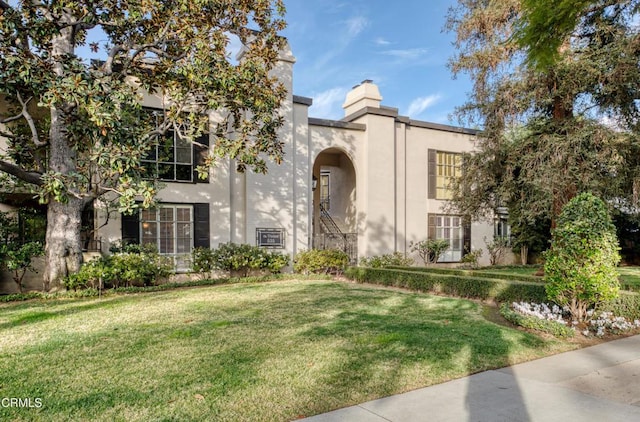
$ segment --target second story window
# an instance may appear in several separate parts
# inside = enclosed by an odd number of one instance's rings
[[[182,139],[178,133],[174,131],[167,131],[163,137],[159,137],[156,144],[142,162],[147,172],[150,177],[166,181],[185,181],[189,182],[193,181],[193,151],[192,144],[188,140]]]
[[[453,182],[462,175],[462,154],[458,153],[432,150],[428,150],[428,173],[429,177],[428,184],[428,197],[431,199],[451,199],[453,195]]]
[[[456,153],[440,152],[437,152],[437,165],[436,194],[436,199],[452,199],[452,185],[455,179],[459,177],[461,173],[461,155]]]

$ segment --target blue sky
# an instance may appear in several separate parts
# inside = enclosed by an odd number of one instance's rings
[[[471,85],[466,75],[459,75],[454,81],[446,63],[455,52],[452,46],[453,34],[443,32],[448,8],[456,4],[456,0],[405,0],[397,3],[379,0],[286,0],[288,27],[283,33],[288,39],[297,62],[294,66],[294,94],[313,98],[314,104],[310,110],[311,117],[339,119],[343,116],[342,104],[346,94],[352,87],[365,79],[371,79],[379,86],[384,105],[398,108],[400,114],[416,119],[439,123],[459,124],[452,114],[456,107],[463,104]]]

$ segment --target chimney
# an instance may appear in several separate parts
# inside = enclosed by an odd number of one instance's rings
[[[374,84],[372,80],[366,79],[359,84],[353,87],[351,91],[347,94],[345,102],[342,107],[345,111],[345,117],[366,107],[380,108],[380,104],[382,99],[377,85]]]

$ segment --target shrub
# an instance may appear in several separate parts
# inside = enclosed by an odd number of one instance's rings
[[[216,266],[215,255],[212,249],[203,247],[197,247],[192,250],[191,258],[192,266],[192,271],[200,275],[201,279],[210,278],[212,272],[217,268]]]
[[[572,199],[563,209],[557,221],[557,227],[553,230],[551,248],[545,255],[546,260],[544,269],[547,295],[549,299],[563,306],[567,306],[573,318],[578,321],[585,321],[587,309],[593,306],[617,298],[619,290],[619,285],[616,267],[620,259],[615,227],[612,222],[605,203],[590,193],[583,193]]]
[[[295,258],[294,265],[294,272],[307,274],[311,273],[334,274],[339,274],[343,273],[349,262],[349,257],[345,252],[333,249],[321,250],[313,249],[298,253]]]
[[[273,274],[278,274],[282,272],[282,269],[288,266],[290,262],[290,257],[286,254],[277,252],[269,252],[267,255],[266,269],[267,269]]]
[[[482,249],[475,249],[474,251],[468,252],[462,257],[461,261],[463,265],[461,266],[465,268],[476,269],[480,267],[478,262],[483,253]]]
[[[174,268],[170,258],[159,255],[157,251],[151,247],[135,245],[128,245],[120,248],[118,247],[111,249],[117,252],[112,255],[95,259],[83,264],[78,273],[72,274],[65,278],[64,284],[67,289],[75,290],[91,288],[99,289],[112,287],[147,286],[155,284],[157,280],[169,276]]]
[[[494,237],[492,241],[487,242],[486,236],[484,239],[489,255],[490,265],[493,266],[498,264],[502,258],[509,248],[509,239],[501,237]]]
[[[608,311],[616,315],[624,317],[630,320],[640,320],[640,294],[633,292],[621,292],[618,298],[608,302],[603,303],[598,306],[598,311]]]
[[[413,265],[414,261],[412,258],[404,256],[405,255],[399,252],[393,252],[395,253],[363,258],[359,261],[361,266],[376,268],[383,268],[391,266],[395,266],[406,267]]]
[[[244,277],[248,276],[250,270],[267,270],[273,273],[278,273],[289,264],[289,256],[278,252],[271,252],[263,248],[246,244],[225,243],[212,251],[212,258],[215,268],[226,271],[239,272]]]
[[[34,240],[34,233],[29,233],[29,229],[32,224],[29,223],[29,218],[33,219],[34,214],[25,209],[20,209],[13,212],[0,212],[0,269],[3,268],[12,273],[12,278],[21,293],[23,292],[23,286],[22,282],[27,271],[30,270],[35,272],[32,262],[33,258],[44,254],[43,243],[39,241],[36,235]],[[20,216],[27,221],[20,222]]]
[[[350,267],[344,272],[347,277],[361,283],[365,282],[387,286],[399,287],[424,292],[429,292],[454,296],[502,302],[524,301],[539,302],[546,300],[544,285],[539,283],[508,281],[479,277],[473,277],[463,274],[470,271],[460,270],[454,270],[438,272],[421,269],[382,269],[355,267]]]
[[[424,265],[427,265],[431,263],[436,263],[439,258],[448,248],[449,244],[446,240],[440,239],[427,239],[416,243],[412,242],[409,244],[411,251],[417,253],[423,261]]]
[[[20,293],[23,293],[23,286],[22,282],[27,271],[36,271],[32,264],[33,258],[41,255],[45,252],[40,242],[29,242],[22,244],[15,242],[5,244],[0,244],[0,268],[4,267],[12,273],[13,280],[17,285]]]

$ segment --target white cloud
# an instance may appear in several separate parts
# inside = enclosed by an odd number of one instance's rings
[[[354,37],[361,33],[364,29],[368,26],[369,22],[364,16],[355,16],[355,17],[348,19],[346,22],[349,37]]]
[[[407,113],[409,117],[413,117],[418,116],[428,108],[437,103],[441,99],[441,95],[436,94],[423,97],[419,97],[412,101],[408,108]]]
[[[310,113],[315,117],[334,119],[341,118],[341,106],[346,96],[348,89],[341,87],[335,87],[315,95],[313,98],[313,103],[311,107]]]
[[[374,41],[376,45],[383,46],[387,46],[391,44],[391,42],[381,37],[379,37],[374,40]]]
[[[427,53],[429,49],[423,48],[415,48],[411,49],[395,49],[382,51],[381,54],[388,55],[399,59],[408,60],[415,60],[421,57]]]

